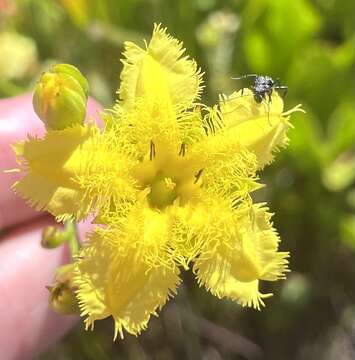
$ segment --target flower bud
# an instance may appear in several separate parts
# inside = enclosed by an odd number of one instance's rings
[[[74,269],[74,264],[68,264],[60,267],[57,270],[55,278],[55,282],[53,286],[46,286],[50,293],[50,305],[52,309],[58,313],[63,314],[70,314],[79,313],[79,309],[77,301],[75,295],[76,288],[73,283]]]
[[[61,229],[57,227],[53,226],[48,226],[43,229],[41,241],[41,246],[48,249],[52,249],[57,247],[64,243],[67,239],[67,234]]]
[[[66,64],[58,64],[51,67],[48,72],[43,73],[36,85],[33,97],[33,106],[36,113],[44,123],[47,129],[58,130],[62,130],[68,127],[78,124],[83,124],[85,118],[88,95],[88,83],[84,76],[74,66]]]
[[[59,74],[66,74],[71,76],[76,79],[84,91],[85,95],[88,96],[89,89],[89,85],[87,80],[75,66],[68,64],[56,64],[51,67],[51,70]]]

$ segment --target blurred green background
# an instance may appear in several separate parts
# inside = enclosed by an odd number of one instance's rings
[[[112,324],[110,320],[99,322],[94,333],[85,332],[80,325],[39,359],[103,359],[276,359],[355,359],[355,81],[355,0],[224,0],[125,0],[0,0],[0,97],[7,97],[31,90],[40,73],[54,62],[66,62],[76,65],[89,79],[92,95],[106,106],[113,104],[122,66],[119,61],[124,40],[131,40],[143,45],[142,38],[149,39],[155,21],[168,27],[170,33],[184,42],[188,54],[195,58],[204,71],[206,87],[203,100],[210,104],[216,103],[218,92],[228,93],[241,85],[230,77],[248,73],[267,74],[282,81],[290,89],[285,101],[287,109],[301,102],[308,114],[294,114],[290,145],[260,177],[267,187],[256,194],[257,201],[267,201],[275,214],[274,222],[283,240],[280,249],[291,251],[291,273],[286,281],[264,286],[275,293],[261,312],[243,308],[231,302],[219,300],[198,287],[191,274],[187,274],[178,296],[163,309],[159,318],[153,318],[147,331],[137,338],[129,337],[112,343]]]

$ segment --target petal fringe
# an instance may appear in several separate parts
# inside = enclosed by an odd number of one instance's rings
[[[231,262],[223,256],[216,254],[217,255],[208,261],[197,260],[194,266],[194,270],[199,284],[205,286],[207,290],[219,298],[228,298],[243,306],[253,307],[255,309],[260,310],[260,306],[265,306],[263,299],[273,296],[270,294],[263,294],[258,291],[259,284],[259,280],[244,282],[239,281],[232,275]]]
[[[259,104],[255,100],[250,89],[245,89],[242,96],[242,91],[236,92],[229,96],[221,95],[218,111],[210,115],[209,123],[216,124],[215,127],[223,128],[234,135],[244,145],[257,156],[258,162],[258,168],[261,169],[265,166],[273,161],[275,152],[279,149],[288,145],[288,141],[287,132],[292,126],[289,121],[289,115],[294,112],[303,111],[299,105],[283,114],[283,101],[276,91],[273,92],[271,102],[266,100]]]
[[[240,142],[232,133],[222,132],[207,137],[204,141],[193,145],[188,155],[199,165],[202,170],[201,181],[205,191],[213,196],[218,196],[231,199],[233,206],[248,197],[250,192],[257,190],[262,186],[257,183],[258,178],[256,174],[258,163],[255,155],[244,146]]]
[[[89,212],[91,203],[89,199],[85,198],[85,193],[75,181],[75,174],[83,170],[89,164],[84,164],[79,160],[87,150],[86,145],[98,130],[93,127],[87,127],[77,126],[61,131],[48,131],[44,139],[33,138],[21,143],[15,145],[15,149],[19,163],[24,165],[24,169],[27,173],[23,178],[14,184],[13,189],[18,193],[33,207],[37,210],[45,210],[56,216],[58,220],[65,220],[71,218],[75,215],[79,219],[85,217]]]
[[[119,96],[122,106],[131,106],[137,98],[149,98],[154,101],[167,100],[178,109],[185,109],[191,106],[199,96],[202,89],[202,75],[195,62],[186,56],[182,57],[184,51],[182,43],[167,34],[167,29],[155,24],[153,34],[150,42],[145,50],[130,42],[126,43],[124,52],[125,60],[123,60],[124,67],[121,76],[121,85],[119,91]]]
[[[119,335],[123,338],[123,330],[136,336],[146,327],[151,315],[156,315],[156,311],[162,308],[168,298],[176,294],[176,289],[180,282],[178,268],[174,263],[167,246],[169,235],[168,219],[166,215],[147,209],[138,205],[132,207],[127,218],[119,217],[112,219],[111,225],[107,228],[97,228],[91,237],[89,244],[82,250],[77,262],[75,282],[78,287],[78,297],[83,316],[88,316],[85,320],[87,327],[92,327],[95,320],[111,315],[115,323],[115,339]]]
[[[264,305],[262,299],[271,296],[271,294],[261,294],[258,290],[259,280],[273,281],[286,278],[284,274],[288,271],[288,252],[277,252],[279,238],[270,221],[270,215],[260,203],[249,208],[247,207],[236,210],[234,214],[220,208],[214,208],[215,214],[205,215],[205,221],[212,229],[219,228],[218,232],[214,234],[210,231],[210,239],[201,250],[200,256],[195,261],[194,268],[199,284],[203,285],[216,296],[229,298],[244,306],[251,306],[257,309]]]
[[[99,209],[109,206],[111,199],[134,196],[134,184],[129,175],[129,170],[131,163],[129,158],[121,153],[114,139],[108,135],[102,135],[96,126],[90,125],[86,126],[77,126],[57,131],[48,131],[43,139],[33,138],[16,146],[18,161],[24,165],[25,176],[14,185],[14,189],[34,207],[38,210],[45,210],[56,216],[59,221],[73,218],[80,220]]]

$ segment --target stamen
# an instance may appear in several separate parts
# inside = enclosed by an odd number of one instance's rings
[[[195,179],[194,184],[196,184],[202,174],[202,173],[204,169],[200,169],[196,175],[195,174]]]
[[[182,143],[180,148],[179,155],[181,156],[185,156],[186,152],[186,144],[184,143]]]
[[[155,145],[152,140],[150,143],[150,153],[149,157],[151,161],[154,159],[156,154],[155,149]]]

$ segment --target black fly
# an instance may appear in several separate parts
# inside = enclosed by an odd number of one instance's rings
[[[253,93],[255,101],[259,104],[268,97],[269,104],[271,101],[271,97],[273,90],[278,90],[283,92],[282,96],[285,97],[287,93],[288,87],[279,84],[279,79],[274,80],[268,76],[263,76],[255,74],[247,74],[242,76],[231,79],[238,80],[249,78],[253,78],[254,82],[250,88]],[[242,90],[242,96],[243,94],[243,88]]]
[[[254,74],[247,74],[239,77],[231,78],[234,80],[239,80],[249,78],[253,78],[254,80],[253,84],[249,87],[252,92],[255,100],[259,105],[263,100],[268,100],[268,106],[269,108],[272,98],[272,94],[274,90],[283,91],[282,97],[286,96],[289,87],[280,84],[279,79],[273,80],[271,77]],[[243,96],[244,88],[242,88],[241,96]]]

